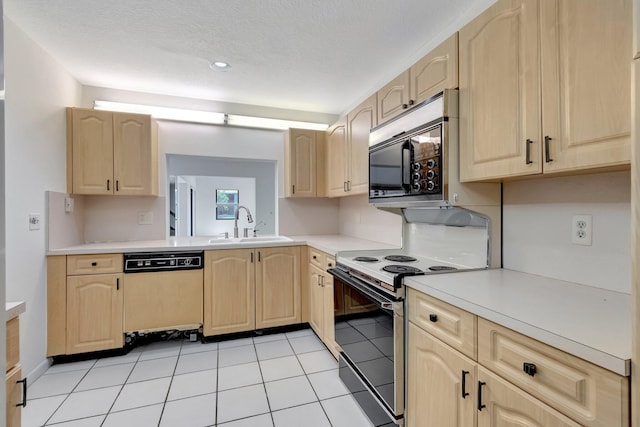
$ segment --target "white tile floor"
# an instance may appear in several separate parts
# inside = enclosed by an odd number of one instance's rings
[[[301,331],[206,344],[179,340],[154,343],[135,348],[128,355],[80,362],[55,365],[29,387],[29,401],[23,412],[23,427],[47,426],[72,427],[147,427],[204,427],[209,426],[232,427],[308,427],[323,426],[368,427],[372,425],[339,380],[336,360],[309,328]]]

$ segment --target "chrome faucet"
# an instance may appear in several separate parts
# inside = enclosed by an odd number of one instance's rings
[[[238,238],[239,237],[238,228],[238,221],[239,217],[240,209],[244,209],[246,211],[248,223],[253,223],[253,219],[249,209],[241,205],[239,205],[237,209],[235,214],[234,231],[234,238]]]

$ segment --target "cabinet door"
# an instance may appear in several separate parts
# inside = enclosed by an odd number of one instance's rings
[[[545,157],[544,172],[567,171],[602,166],[612,166],[630,163],[630,99],[631,89],[630,60],[632,48],[632,9],[631,0],[545,0],[540,2],[541,18],[542,100],[542,119],[544,136],[552,139],[548,140],[549,152]]]
[[[323,329],[324,333],[323,337],[323,341],[327,347],[337,359],[338,357],[338,352],[336,349],[337,344],[335,340],[335,328],[334,305],[334,287],[333,276],[325,272],[323,282],[324,286],[322,287],[323,291]]]
[[[256,286],[256,329],[301,323],[300,298],[300,247],[274,247],[256,249],[257,257]]]
[[[154,178],[157,180],[153,173],[157,154],[152,140],[151,129],[151,117],[146,115],[123,113],[113,113],[114,139],[114,166],[115,194],[124,195],[154,195]]]
[[[579,427],[579,425],[570,419],[480,366],[478,366],[478,393],[481,393],[481,402],[484,407],[477,413],[477,427]]]
[[[455,33],[413,65],[410,69],[410,78],[411,100],[415,103],[419,103],[439,93],[448,88],[452,89],[458,87],[458,33]]]
[[[316,175],[317,171],[316,164],[316,157],[317,143],[315,131],[303,129],[289,129],[285,150],[285,162],[286,166],[285,177],[285,189],[288,197],[316,197],[317,186]]]
[[[367,99],[347,115],[348,131],[348,143],[349,155],[347,189],[351,195],[356,194],[364,194],[368,193],[368,160],[369,134],[371,129],[377,125],[377,111],[376,95],[374,94]]]
[[[475,386],[475,363],[428,334],[412,323],[409,323],[408,359],[407,394],[408,398],[406,423],[408,427],[431,426],[471,427],[475,426],[476,401]],[[463,376],[465,385],[464,390],[462,386]],[[463,391],[468,394],[463,398]]]
[[[310,264],[309,267],[309,282],[310,308],[310,314],[309,323],[320,339],[324,339],[324,294],[321,282],[323,275],[323,271],[314,265]]]
[[[327,183],[327,196],[334,197],[345,195],[346,190],[347,156],[347,131],[346,118],[342,117],[326,131],[327,139],[326,177]]]
[[[541,147],[538,44],[538,0],[500,0],[460,30],[459,34],[460,84],[460,173],[461,181],[496,179],[503,177],[541,173]]]
[[[73,108],[71,112],[72,118],[72,143],[72,159],[68,167],[72,167],[72,193],[77,194],[92,194],[96,195],[113,194],[114,187],[113,154],[113,116],[111,112],[95,110],[79,109]]]
[[[123,292],[120,285],[123,281],[123,274],[106,274],[102,275],[73,276],[67,277],[67,354],[71,354],[118,348],[123,347]]]
[[[388,83],[377,92],[377,123],[380,124],[396,116],[407,109],[410,103],[409,84],[410,80],[409,75],[409,70],[407,70]]]
[[[22,379],[20,367],[16,367],[6,374],[6,427],[21,427],[21,406],[16,406],[22,403],[22,388],[24,384],[17,382]]]
[[[254,253],[253,249],[240,249],[236,250],[218,250],[205,252],[204,284],[204,317],[203,334],[207,336],[253,330],[255,329],[255,282]]]

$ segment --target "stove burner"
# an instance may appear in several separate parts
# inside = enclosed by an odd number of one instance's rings
[[[444,271],[457,270],[457,268],[456,267],[437,265],[429,267],[429,270],[434,271]]]
[[[354,261],[363,262],[378,262],[379,260],[377,258],[364,256],[354,257]]]
[[[385,256],[385,259],[389,261],[398,262],[412,262],[417,261],[417,259],[413,257],[404,255],[387,255],[389,256]]]
[[[421,273],[423,272],[419,269],[414,267],[402,265],[387,265],[382,268],[382,270],[390,273],[397,274],[404,274],[408,273],[412,274],[417,273]]]

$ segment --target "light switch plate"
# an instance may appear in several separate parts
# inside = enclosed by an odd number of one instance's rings
[[[33,214],[28,214],[29,231],[38,230],[41,228],[41,216],[38,212]]]

